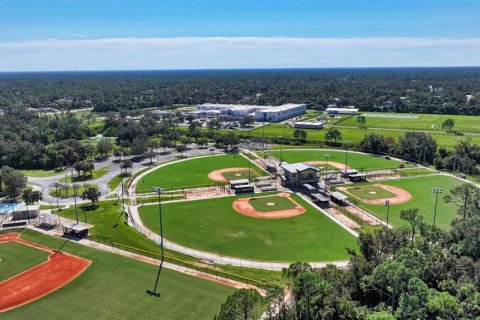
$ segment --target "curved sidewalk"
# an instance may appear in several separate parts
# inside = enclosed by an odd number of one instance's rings
[[[288,268],[292,262],[278,262],[258,261],[246,259],[224,256],[185,247],[170,241],[164,238],[164,247],[171,250],[200,259],[208,261],[212,263],[237,266],[251,268],[269,270],[281,270],[284,268]],[[138,231],[151,240],[159,244],[160,244],[160,236],[149,229],[143,224],[138,212],[138,206],[128,206],[131,225]],[[348,265],[348,261],[335,261],[331,262],[309,262],[310,265],[315,268],[322,268],[330,264],[340,267],[345,267]]]

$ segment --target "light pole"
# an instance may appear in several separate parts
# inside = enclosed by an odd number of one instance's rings
[[[384,204],[387,208],[387,215],[386,226],[388,229],[389,225],[389,214],[390,204],[390,200],[386,200],[385,199]]]
[[[76,222],[77,226],[79,224],[78,217],[78,211],[76,197],[76,191],[75,184],[73,176],[73,167],[71,170],[72,190],[73,188],[74,198],[74,204],[75,208]]]
[[[441,193],[442,193],[442,189],[438,188],[432,188],[432,191],[435,195],[435,199],[434,214],[433,225],[437,224],[436,223],[437,206],[438,200],[438,194]]]
[[[344,175],[345,179],[347,175],[348,161],[348,151],[349,147],[348,143],[350,142],[346,142],[344,143],[345,151],[345,170]]]
[[[282,146],[283,136],[279,136],[278,138],[280,143],[280,163],[283,161],[282,156]]]
[[[326,154],[324,155],[325,157],[325,185],[328,189],[328,179],[327,174],[328,174],[327,170],[328,164],[328,159],[330,156],[330,154]]]
[[[158,297],[160,296],[160,294],[157,290],[158,283],[163,264],[164,260],[164,256],[163,237],[163,228],[162,215],[161,198],[161,194],[164,190],[162,188],[158,187],[154,187],[153,186],[152,191],[158,194],[159,215],[160,229],[160,243],[161,255],[161,259],[153,291],[151,290],[147,290],[147,293],[153,296]]]

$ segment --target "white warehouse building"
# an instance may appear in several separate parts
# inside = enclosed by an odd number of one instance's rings
[[[306,104],[284,104],[284,105],[262,109],[255,111],[255,120],[261,122],[277,122],[285,120],[301,115],[305,113],[307,108]]]
[[[240,118],[247,115],[254,116],[256,121],[265,122],[276,122],[285,120],[306,113],[306,104],[286,104],[279,106],[242,105],[226,104],[219,104],[205,103],[196,107],[196,111],[193,114],[206,117],[225,117]]]

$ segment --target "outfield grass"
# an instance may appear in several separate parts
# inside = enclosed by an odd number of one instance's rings
[[[224,178],[228,180],[228,181],[238,179],[248,179],[250,176],[250,178],[252,181],[258,177],[259,175],[256,171],[252,170],[250,170],[250,175],[248,170],[246,171],[226,172],[222,174]]]
[[[39,169],[37,170],[33,169],[31,170],[19,170],[19,172],[20,172],[26,176],[33,177],[50,177],[52,176],[64,174],[66,171],[67,170],[59,171],[53,169],[51,170],[43,170]]]
[[[267,261],[323,261],[348,260],[347,247],[357,248],[356,238],[323,214],[309,205],[299,197],[294,195],[294,199],[308,210],[300,216],[284,219],[258,219],[239,214],[232,207],[232,203],[238,197],[231,197],[173,203],[167,203],[162,206],[164,214],[163,225],[166,238],[182,245],[193,248],[224,255]],[[158,206],[146,206],[140,209],[140,214],[143,221],[151,230],[158,230]]]
[[[159,298],[149,296],[145,291],[153,287],[158,267],[77,244],[71,241],[65,243],[64,239],[54,238],[31,231],[26,229],[22,234],[23,238],[54,248],[59,248],[64,244],[63,250],[92,261],[91,265],[81,274],[70,283],[50,294],[36,301],[16,309],[2,313],[2,318],[11,320],[38,319],[70,319],[74,320],[93,319],[101,320],[109,319],[212,319],[228,296],[235,290],[217,283],[194,277],[163,268],[160,278],[158,289],[161,294]]]
[[[73,197],[74,195],[74,191],[71,185],[67,188],[58,188],[58,193],[59,198],[66,198]],[[84,185],[82,184],[78,185],[77,183],[76,188],[76,193],[77,197],[81,197],[84,191],[89,187],[94,187],[98,189],[98,185],[90,184]],[[57,189],[55,188],[54,188],[49,191],[49,195],[53,197],[57,197]]]
[[[345,164],[345,151],[337,151],[316,149],[318,150],[295,150],[281,151],[277,150],[267,152],[271,155],[279,159],[281,153],[283,161],[286,161],[290,163],[310,161],[325,161],[326,159],[325,154],[329,155],[328,161],[333,161]],[[382,157],[353,152],[349,152],[347,162],[348,166],[361,171],[365,170],[380,169],[395,168],[399,166],[400,162],[396,160],[388,160]],[[319,164],[321,167],[323,164]],[[331,169],[331,166],[327,167]]]
[[[446,119],[453,119],[455,122],[454,130],[480,132],[480,122],[478,116],[456,115],[434,114],[413,114],[391,113],[378,113],[366,112],[362,114],[366,115],[366,126],[374,128],[400,129],[407,130],[434,131],[444,131],[441,126]],[[337,123],[337,125],[358,127],[355,116],[346,119]],[[416,117],[416,119],[404,117]]]
[[[122,180],[122,175],[118,174],[120,175],[117,175],[107,182],[107,186],[108,186],[110,190],[113,190],[117,188],[120,184]]]
[[[79,220],[94,225],[90,232],[107,238],[114,242],[138,248],[143,250],[157,252],[159,247],[153,242],[149,240],[139,233],[133,228],[124,223],[125,219],[123,214],[121,213],[122,201],[100,201],[97,207],[92,210],[89,206],[91,204],[79,205]],[[54,212],[60,215],[71,219],[75,219],[75,208],[71,205],[70,208]]]
[[[436,220],[439,227],[443,229],[449,229],[451,220],[457,216],[457,207],[452,204],[448,204],[443,201],[443,197],[448,191],[457,186],[462,184],[463,182],[457,179],[447,176],[441,175],[430,175],[428,176],[387,181],[376,182],[401,188],[407,191],[412,195],[412,199],[406,203],[390,206],[390,214],[389,219],[391,223],[397,226],[403,225],[407,225],[408,223],[400,219],[400,211],[412,208],[418,208],[424,217],[424,222],[431,224],[433,223],[435,196],[432,192],[433,187],[441,188],[444,191],[439,195]],[[360,206],[386,220],[386,207],[383,205],[372,205],[357,201]]]
[[[348,187],[346,191],[360,199],[365,199],[370,200],[379,199],[392,198],[396,195],[384,189],[375,186],[369,185],[363,185],[365,186]]]
[[[146,191],[150,192],[152,187],[159,186],[166,189],[205,185],[211,185],[216,183],[208,178],[208,174],[215,170],[233,167],[243,167],[248,168],[249,164],[247,159],[240,155],[223,155],[218,156],[195,158],[167,165],[159,168],[142,178],[137,185],[136,192],[139,193]],[[259,168],[252,162],[250,167],[259,174],[264,171]]]
[[[294,209],[297,205],[288,198],[279,196],[268,196],[270,197],[265,197],[253,198],[249,199],[249,203],[258,211],[263,212],[269,212],[273,211],[282,210]],[[274,203],[274,205],[269,206],[268,203]]]
[[[49,253],[17,242],[8,242],[4,243],[0,243],[0,282],[1,282],[35,266],[47,260]]]

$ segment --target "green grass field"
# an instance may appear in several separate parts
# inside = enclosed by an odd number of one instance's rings
[[[170,164],[160,168],[150,173],[141,179],[137,185],[136,192],[139,193],[146,191],[150,192],[152,187],[159,186],[166,189],[177,188],[192,186],[210,185],[215,183],[208,178],[208,174],[215,170],[233,167],[243,167],[248,168],[249,164],[247,159],[240,155],[223,155],[221,156],[215,156],[189,159],[181,162]],[[261,175],[263,171],[251,162],[251,168]]]
[[[8,242],[4,243],[0,243],[0,282],[1,282],[35,266],[47,260],[49,253],[17,242]]]
[[[396,140],[406,132],[398,129],[387,130],[387,128],[383,129],[373,129],[348,128],[338,127],[338,128],[342,135],[342,141],[348,141],[352,143],[359,143],[367,133],[375,133],[380,134],[386,137],[392,137]],[[473,143],[480,144],[480,135],[471,135],[459,136],[452,134],[447,134],[439,132],[430,134],[436,140],[438,145],[451,149],[456,144],[456,140],[471,137]],[[265,127],[265,137],[272,138],[282,136],[288,138],[293,139],[294,128],[285,127],[283,124],[275,123]],[[305,129],[307,136],[307,140],[316,141],[324,141],[326,130]],[[263,136],[263,128],[258,128],[249,131],[252,136],[261,137]],[[367,126],[369,124],[367,118]],[[342,122],[338,125],[341,126]]]
[[[345,151],[324,150],[318,149],[316,150],[293,150],[281,151],[277,150],[267,152],[271,155],[278,159],[280,158],[280,152],[283,160],[290,163],[310,161],[325,161],[325,154],[330,155],[328,160],[345,164]],[[399,166],[400,162],[395,160],[388,160],[382,157],[353,152],[349,152],[347,162],[349,167],[359,170],[359,171],[377,169],[395,168]],[[319,164],[319,166],[323,166],[323,164]],[[327,167],[331,169],[331,166]]]
[[[34,169],[30,170],[19,170],[19,172],[20,172],[26,176],[33,177],[50,177],[52,176],[64,174],[66,172],[65,170],[61,171],[53,170],[43,170],[39,169],[37,170]]]
[[[258,211],[263,212],[268,212],[280,210],[286,210],[295,208],[296,204],[292,202],[289,198],[278,196],[268,196],[270,197],[265,197],[253,198],[249,199],[249,203]],[[274,205],[268,205],[268,203],[274,203]]]
[[[58,188],[58,193],[59,198],[64,198],[73,197],[74,195],[74,191],[71,185],[67,188]],[[81,198],[82,195],[85,190],[89,187],[96,187],[98,190],[98,185],[90,184],[85,185],[81,184],[77,184],[76,187],[77,188],[76,193],[77,197]],[[53,197],[57,197],[57,188],[52,188],[54,189],[49,190],[49,195]]]
[[[117,319],[212,319],[228,295],[232,293],[234,289],[212,282],[187,275],[163,268],[160,278],[158,289],[161,294],[159,298],[149,296],[145,290],[152,289],[157,273],[158,267],[127,258],[104,252],[77,244],[69,240],[62,250],[90,260],[92,264],[80,275],[71,282],[52,293],[36,301],[13,310],[2,313],[2,319],[21,320],[32,318],[37,319],[69,319],[73,320],[90,319],[104,320]],[[22,237],[53,248],[59,248],[65,243],[65,239],[54,238],[28,230],[23,230]]]
[[[241,179],[247,179],[250,177],[251,181],[252,180],[256,179],[259,175],[256,171],[252,170],[250,170],[250,175],[248,170],[246,171],[226,172],[222,174],[224,178],[230,181],[230,180]]]
[[[117,188],[120,184],[122,179],[121,175],[118,175],[109,180],[107,184],[110,190],[113,190]]]
[[[355,196],[360,199],[365,199],[369,200],[378,199],[392,198],[396,195],[384,189],[375,186],[369,185],[363,185],[365,186],[349,187],[347,188],[346,192]]]
[[[79,182],[93,180],[97,179],[101,177],[107,173],[109,168],[113,167],[113,165],[109,165],[92,171],[92,175],[88,175],[84,178],[83,176],[74,175],[73,178],[74,182]],[[59,180],[59,182],[64,183],[72,183],[72,179],[71,175],[67,175],[69,176],[64,177]]]
[[[390,206],[390,222],[396,226],[405,225],[408,223],[400,219],[400,211],[412,208],[418,208],[424,217],[424,222],[431,224],[433,223],[435,196],[432,192],[432,187],[442,188],[443,193],[439,195],[436,221],[438,226],[444,229],[448,229],[450,225],[450,221],[457,216],[457,207],[452,204],[448,204],[443,201],[443,197],[451,189],[462,184],[462,181],[448,176],[440,175],[431,175],[427,176],[387,181],[381,181],[382,184],[398,187],[406,190],[412,195],[412,199],[406,203]],[[372,205],[357,201],[360,206],[386,220],[386,207],[382,205]]]
[[[367,120],[366,127],[379,128],[411,130],[430,131],[444,131],[441,126],[446,119],[453,119],[455,122],[454,130],[480,133],[480,124],[479,117],[475,116],[457,115],[433,114],[412,114],[390,113],[377,113],[365,112],[364,114]],[[358,127],[355,116],[346,119],[337,123],[337,125],[346,126],[351,126]],[[416,119],[407,117],[417,117]]]
[[[139,233],[133,228],[124,224],[125,218],[121,212],[122,202],[120,201],[101,201],[95,209],[91,210],[89,206],[91,204],[83,205],[79,205],[79,221],[88,223],[94,225],[90,232],[110,239],[111,241],[149,251],[158,252],[158,246],[153,242],[149,240]],[[74,206],[70,206],[70,208],[54,212],[60,215],[71,219],[75,219],[75,210]]]
[[[236,257],[268,261],[324,261],[345,260],[349,259],[345,248],[358,248],[355,237],[294,194],[293,198],[306,208],[307,212],[299,216],[285,219],[256,219],[238,213],[232,208],[232,204],[236,197],[231,197],[173,203],[167,203],[162,206],[164,214],[164,235],[170,240],[185,246],[210,252]],[[158,230],[158,206],[146,206],[140,209],[141,218],[147,226],[153,230]]]

